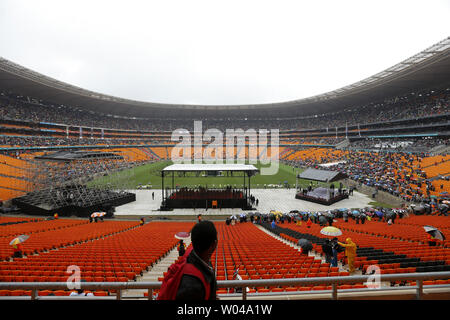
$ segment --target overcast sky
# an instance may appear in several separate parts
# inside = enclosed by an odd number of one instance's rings
[[[119,1],[75,0],[0,0],[0,56],[56,79],[87,89],[120,97],[151,102],[211,105],[269,103],[293,100],[334,90],[373,75],[423,50],[450,35],[450,0],[324,1],[204,0]]]

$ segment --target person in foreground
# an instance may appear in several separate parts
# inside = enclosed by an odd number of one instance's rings
[[[176,297],[176,300],[206,300],[217,300],[216,291],[217,285],[214,270],[210,261],[212,255],[216,249],[218,241],[217,238],[217,231],[214,225],[211,221],[201,221],[194,226],[191,232],[191,238],[193,249],[187,257],[187,263],[193,264],[203,275],[206,282],[209,286],[209,297],[206,298],[205,286],[200,279],[192,275],[184,274],[181,280]]]
[[[164,279],[157,300],[189,300],[193,301],[210,300],[217,300],[216,292],[217,288],[217,284],[214,270],[210,261],[212,255],[216,249],[218,241],[217,236],[217,231],[214,225],[211,221],[201,221],[196,224],[191,231],[191,237],[192,247],[169,268],[168,273]]]

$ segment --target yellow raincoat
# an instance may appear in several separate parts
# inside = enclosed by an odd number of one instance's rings
[[[347,258],[349,267],[349,272],[352,273],[354,272],[354,260],[356,256],[356,248],[357,250],[356,244],[350,239],[352,238],[347,238],[345,243],[338,242],[338,244],[345,248],[345,254]]]

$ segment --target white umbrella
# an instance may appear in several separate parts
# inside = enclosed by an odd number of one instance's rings
[[[106,213],[104,212],[95,212],[91,214],[91,217],[101,217],[106,215]]]
[[[190,238],[190,233],[188,232],[179,232],[175,234],[175,238],[182,240],[185,240]]]
[[[425,231],[433,237],[442,241],[443,241],[446,239],[442,232],[436,228],[432,226],[424,226]]]
[[[25,242],[30,236],[28,235],[21,235],[17,237],[12,240],[9,244],[10,245],[14,245]]]
[[[426,232],[438,230],[438,229],[432,226],[426,225],[428,226],[425,226],[423,227]]]
[[[320,233],[329,236],[334,236],[336,237],[342,235],[342,231],[336,227],[328,226],[321,229]]]

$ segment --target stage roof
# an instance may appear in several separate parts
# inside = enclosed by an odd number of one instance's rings
[[[311,168],[309,168],[300,174],[299,173],[298,178],[299,178],[317,181],[326,182],[330,182],[337,181],[343,179],[347,177],[346,175],[337,171],[320,170]]]
[[[164,168],[162,171],[167,172],[173,172],[177,171],[178,172],[189,171],[193,172],[212,171],[230,171],[253,172],[257,172],[259,171],[256,167],[252,165],[236,164],[174,164]]]

